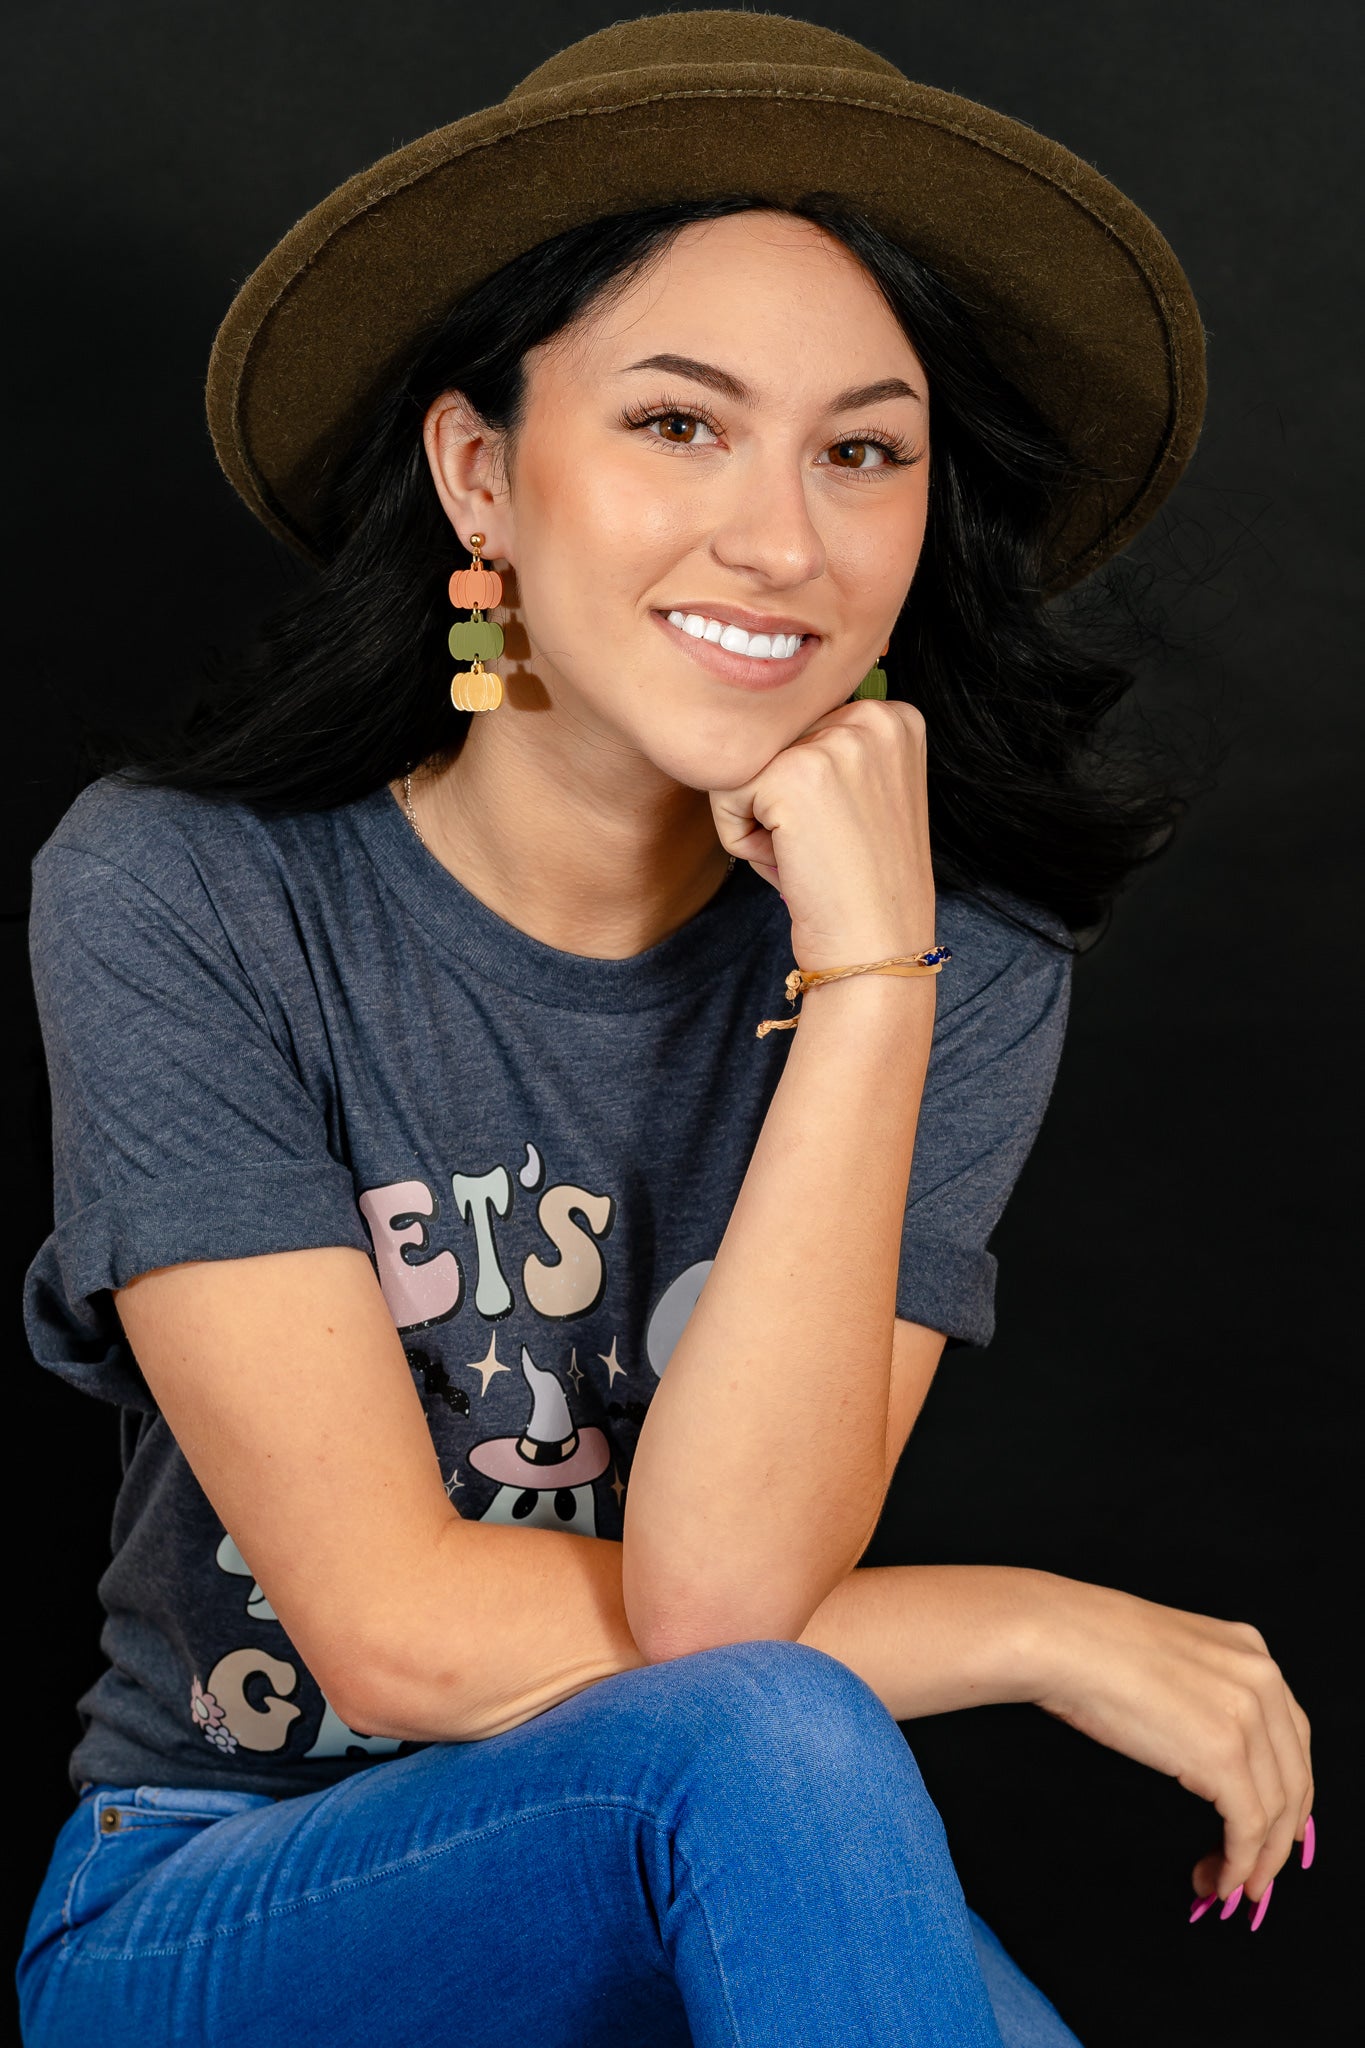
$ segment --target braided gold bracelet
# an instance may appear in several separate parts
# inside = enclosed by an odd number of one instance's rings
[[[787,975],[785,984],[787,1000],[793,1004],[808,990],[826,982],[864,973],[879,972],[909,977],[936,974],[953,956],[947,947],[935,946],[911,956],[890,956],[883,960],[833,970],[809,971],[794,969]],[[799,1015],[787,1020],[767,1020],[757,1025],[756,1036],[760,1039],[772,1030],[795,1029],[799,1023]]]

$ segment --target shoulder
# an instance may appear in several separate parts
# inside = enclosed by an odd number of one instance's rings
[[[70,860],[100,862],[152,885],[169,877],[199,850],[211,850],[239,839],[249,815],[243,806],[212,801],[174,790],[141,786],[111,776],[92,783],[78,796],[34,857],[35,873]]]
[[[938,938],[954,955],[938,979],[934,1047],[936,1064],[981,1073],[990,1068],[1018,1076],[1035,1070],[1049,1082],[1059,1059],[1068,1016],[1074,947],[1070,932],[1050,913],[1011,897],[997,897],[992,905],[975,897],[940,895]]]
[[[282,822],[263,819],[245,806],[106,777],[82,791],[33,858],[32,947],[92,947],[102,954],[117,951],[120,936],[157,928],[163,937],[174,934],[220,955],[238,953],[241,934],[280,922],[274,911],[285,912],[287,858],[281,844]]]
[[[1075,950],[1071,932],[1053,913],[1014,897],[996,894],[992,902],[962,894],[940,894],[938,908],[938,940],[950,948],[954,956],[940,980],[939,997],[948,999],[949,1008],[984,995],[994,988],[998,994],[1027,986],[1064,993],[1069,985]]]
[[[287,894],[289,873],[326,855],[322,842],[335,833],[337,814],[264,816],[244,804],[127,782],[111,775],[93,783],[77,797],[33,859],[35,909],[54,894],[80,895],[83,883],[129,900],[155,898],[170,910],[197,922],[205,911],[216,921],[228,918],[234,905],[247,917],[260,916],[274,897]]]

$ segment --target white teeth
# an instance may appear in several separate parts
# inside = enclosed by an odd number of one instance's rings
[[[674,610],[667,614],[669,622],[696,638],[703,638],[727,649],[757,659],[788,659],[798,651],[802,638],[801,634],[750,634],[743,629],[699,614],[687,614]]]

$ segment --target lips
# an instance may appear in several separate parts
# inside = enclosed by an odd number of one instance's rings
[[[721,682],[752,692],[774,691],[791,682],[800,674],[821,645],[820,636],[807,633],[793,654],[782,658],[755,656],[733,651],[705,638],[695,638],[681,627],[671,623],[666,613],[655,610],[651,614],[664,634],[699,667]]]

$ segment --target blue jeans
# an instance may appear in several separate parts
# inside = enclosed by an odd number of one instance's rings
[[[279,1800],[240,1792],[90,1785],[64,1825],[32,1916],[18,1973],[26,2048],[160,2048],[194,2041],[201,2048],[415,2048],[689,2048],[848,2048],[906,2042],[925,2048],[1077,2048],[1072,2034],[965,1905],[938,1817],[901,1732],[871,1688],[839,1661],[804,1644],[756,1639],[613,1675],[502,1735],[382,1761],[325,1790]]]

